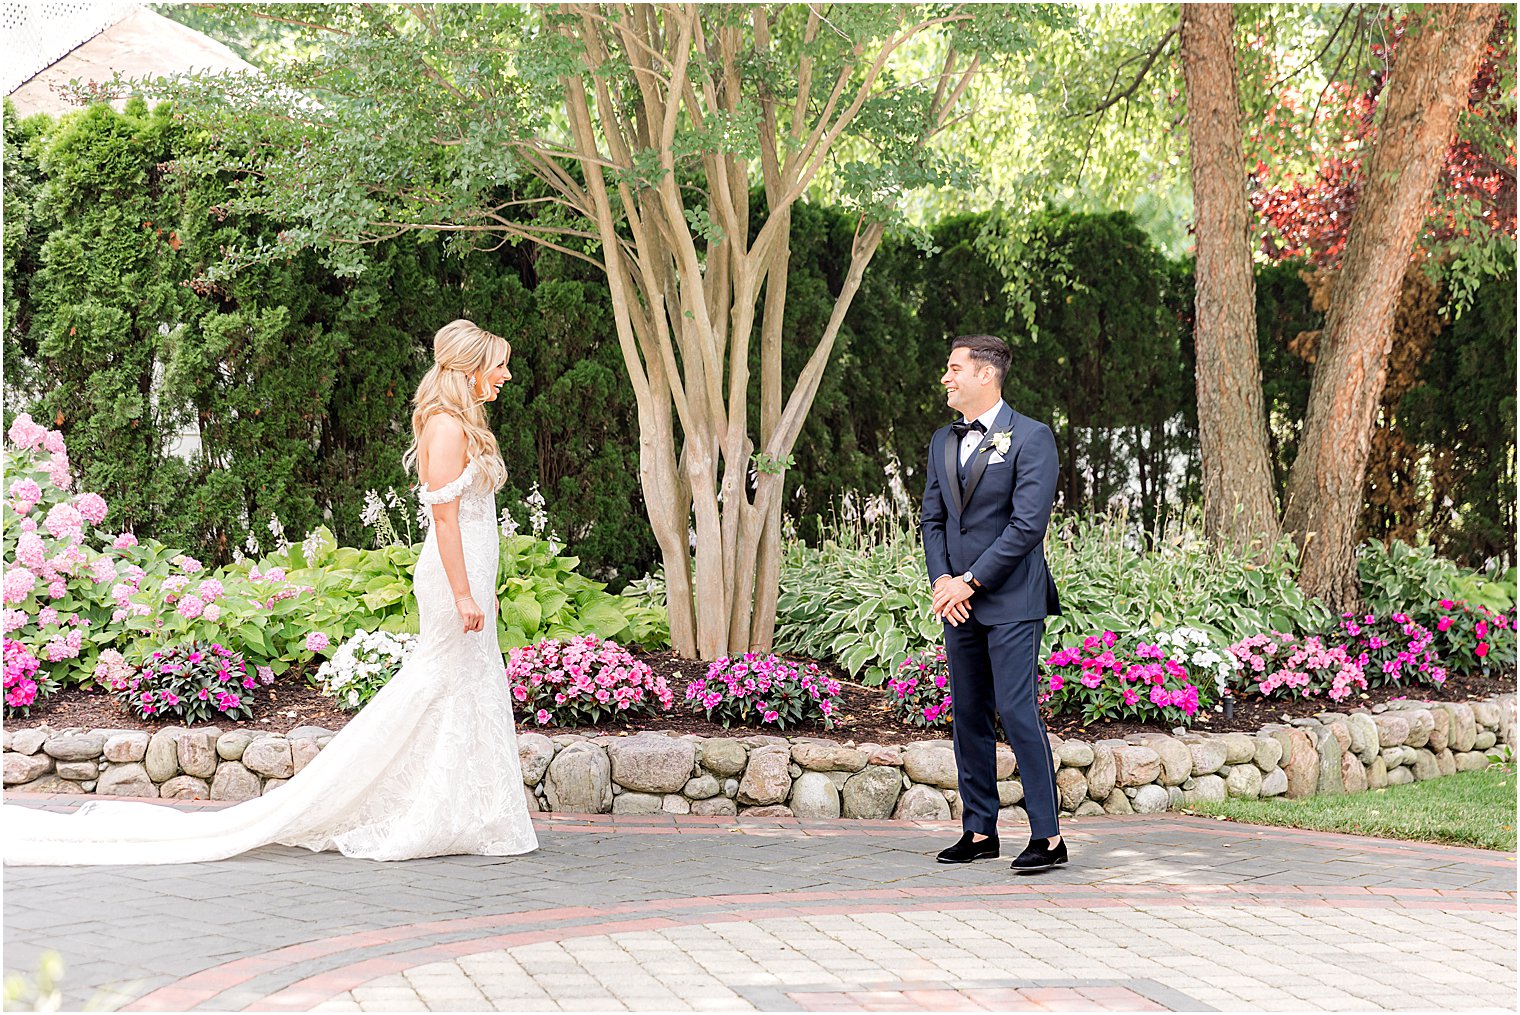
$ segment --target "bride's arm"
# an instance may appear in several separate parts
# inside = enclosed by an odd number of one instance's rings
[[[442,565],[466,631],[480,631],[483,627],[484,613],[473,599],[465,566],[458,515],[459,499],[433,504],[433,520],[436,530],[435,538]],[[420,477],[429,490],[439,490],[461,475],[467,464],[467,445],[463,428],[454,417],[439,413],[427,422],[423,437],[427,464],[421,471]]]

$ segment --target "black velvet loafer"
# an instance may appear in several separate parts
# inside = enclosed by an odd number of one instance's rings
[[[1068,852],[1066,842],[1064,838],[1053,848],[1048,845],[1049,838],[1033,839],[1019,856],[1012,862],[1011,869],[1020,873],[1036,873],[1045,871],[1068,862]]]
[[[973,840],[973,833],[968,831],[964,833],[959,841],[938,854],[938,862],[947,864],[966,863],[981,859],[998,858],[1000,854],[998,837],[993,835],[978,841]]]

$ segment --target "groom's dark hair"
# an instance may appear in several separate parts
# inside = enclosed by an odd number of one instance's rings
[[[977,364],[990,366],[996,371],[999,387],[1003,382],[1011,365],[1011,352],[1008,346],[1003,340],[991,335],[964,335],[953,339],[950,352],[962,347],[968,350],[971,358]]]

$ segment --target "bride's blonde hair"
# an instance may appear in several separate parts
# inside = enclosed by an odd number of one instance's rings
[[[468,457],[477,461],[493,489],[500,489],[505,482],[506,472],[496,439],[487,422],[483,398],[473,389],[471,374],[483,375],[511,349],[508,342],[468,321],[459,318],[440,328],[434,338],[434,363],[422,380],[413,399],[412,429],[413,441],[403,457],[403,466],[410,470],[417,464],[419,444],[426,422],[435,414],[446,413],[459,419],[465,431]]]

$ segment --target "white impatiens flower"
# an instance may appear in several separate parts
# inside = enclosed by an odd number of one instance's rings
[[[406,661],[415,643],[415,635],[403,633],[377,632],[357,632],[340,646],[330,659],[323,662],[317,672],[322,694],[342,700],[349,709],[359,708],[384,686]]]

